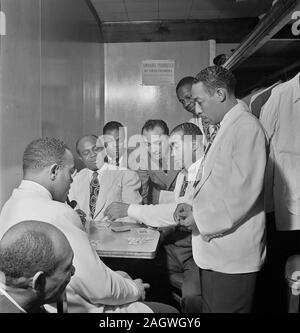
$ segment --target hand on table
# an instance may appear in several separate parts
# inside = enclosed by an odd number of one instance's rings
[[[127,217],[128,215],[128,210],[129,204],[124,203],[120,202],[112,202],[105,210],[104,215],[108,217],[109,219],[109,220],[113,221],[119,218]]]

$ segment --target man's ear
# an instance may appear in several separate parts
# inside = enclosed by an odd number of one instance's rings
[[[46,277],[44,272],[42,271],[38,271],[32,278],[31,285],[32,289],[38,292],[43,292],[45,288],[46,282]]]
[[[53,182],[56,179],[59,168],[59,165],[57,164],[53,164],[50,168],[50,178]]]
[[[215,92],[215,95],[219,102],[223,102],[227,99],[226,98],[227,93],[225,89],[221,88],[217,88]]]

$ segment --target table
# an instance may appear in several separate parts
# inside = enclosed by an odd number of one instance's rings
[[[128,223],[119,223],[113,222],[109,223],[107,222],[97,221],[91,223],[89,227],[89,239],[96,250],[99,256],[104,257],[125,258],[152,259],[155,257],[160,236],[159,231],[150,229],[142,226],[140,224]],[[110,229],[114,226],[128,226],[131,231],[121,232],[115,232]]]

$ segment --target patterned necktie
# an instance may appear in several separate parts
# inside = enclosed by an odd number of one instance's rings
[[[213,125],[210,129],[210,137],[209,142],[212,143],[215,138],[216,135],[220,127],[220,124],[215,124],[217,125]]]
[[[93,173],[92,179],[90,183],[90,199],[89,206],[92,219],[94,216],[96,205],[97,200],[99,192],[100,186],[98,178],[98,173],[99,172],[95,171]]]
[[[183,180],[179,195],[179,197],[184,197],[185,195],[188,184],[187,176],[185,175]]]

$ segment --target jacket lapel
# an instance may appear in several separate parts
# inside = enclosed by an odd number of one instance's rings
[[[231,120],[226,122],[222,124],[209,150],[204,158],[201,179],[197,186],[195,188],[194,195],[195,197],[209,177],[212,171],[216,158],[218,155],[225,137],[229,133],[231,132],[231,128],[242,112],[247,112],[238,107],[234,107],[236,108],[231,110]]]

